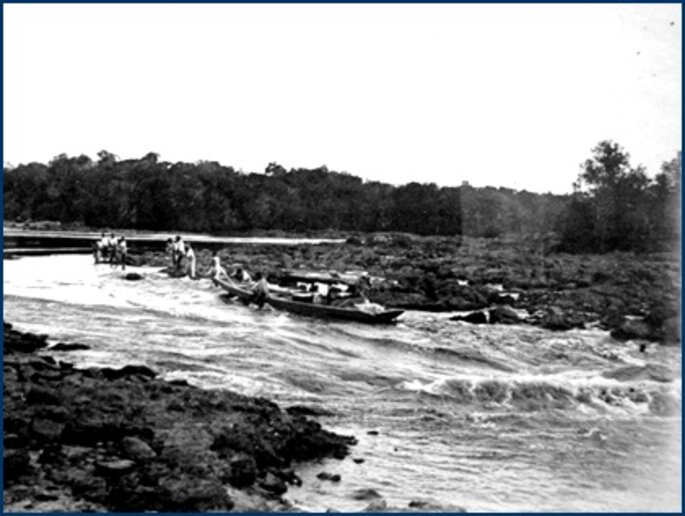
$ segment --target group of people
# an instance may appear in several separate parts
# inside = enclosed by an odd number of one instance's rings
[[[186,243],[180,235],[176,235],[175,239],[169,238],[167,240],[166,252],[170,257],[172,266],[174,271],[179,272],[185,259],[187,270],[189,277],[194,279],[196,276],[196,255],[190,243]]]
[[[114,267],[120,264],[122,269],[126,269],[127,249],[126,237],[122,236],[116,237],[114,233],[107,234],[103,232],[100,239],[94,244],[94,253],[95,263],[109,263]]]
[[[191,245],[183,240],[182,236],[178,235],[173,239],[171,238],[167,239],[166,251],[170,259],[170,265],[173,271],[179,274],[185,272],[193,279],[197,277],[197,264],[196,255]],[[249,274],[244,268],[237,264],[233,265],[230,269],[230,273],[222,266],[220,257],[216,251],[213,251],[211,267],[203,276],[205,277],[226,280],[236,280],[242,282],[251,282],[252,279]]]
[[[203,276],[209,278],[232,282],[237,281],[244,284],[250,284],[250,289],[253,295],[251,301],[261,307],[265,304],[269,294],[269,287],[265,276],[260,272],[256,272],[254,282],[246,270],[238,264],[231,265],[229,273],[222,265],[218,252],[213,251],[210,269]],[[184,241],[178,234],[175,238],[168,238],[166,244],[166,252],[170,259],[170,269],[177,274],[187,273],[190,278],[195,279],[197,275],[196,265],[197,265],[196,255],[190,243]],[[95,245],[95,263],[109,263],[113,266],[121,265],[125,270],[127,255],[127,243],[124,236],[117,237],[111,232],[108,236],[104,231]],[[358,284],[350,287],[345,296],[340,289],[333,287],[329,288],[325,296],[320,296],[316,285],[312,284],[310,292],[314,294],[312,301],[344,307],[352,307],[360,303],[369,304],[364,292],[368,280],[364,278]]]

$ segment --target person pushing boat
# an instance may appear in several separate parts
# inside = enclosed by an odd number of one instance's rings
[[[221,264],[221,260],[217,252],[213,250],[212,257],[212,264],[207,274],[207,277],[214,279],[230,280],[230,279],[226,271]]]
[[[173,265],[175,272],[178,272],[180,268],[181,262],[185,254],[185,243],[180,235],[177,235],[174,240],[172,250],[172,257]]]
[[[269,287],[266,278],[262,273],[258,271],[255,276],[255,282],[251,289],[252,295],[250,302],[256,304],[260,308],[262,308],[266,302],[269,295]]]
[[[115,263],[112,264],[115,266],[118,264],[116,262],[120,263],[124,271],[126,267],[127,255],[127,243],[125,237],[121,236],[116,242],[114,255],[116,255]]]
[[[195,278],[196,268],[196,257],[195,253],[190,244],[185,244],[184,256],[188,261],[188,273],[190,278],[193,279]]]

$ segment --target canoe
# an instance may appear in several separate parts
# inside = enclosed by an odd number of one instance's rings
[[[373,324],[386,324],[391,323],[405,311],[402,310],[386,310],[382,312],[374,314],[365,312],[352,308],[346,308],[314,303],[291,300],[275,296],[268,296],[267,303],[275,308],[289,311],[296,314],[328,318],[340,319]]]
[[[252,297],[252,293],[249,291],[241,288],[237,285],[226,281],[221,279],[213,278],[214,285],[220,286],[230,294],[234,296],[243,301],[249,301]]]
[[[363,312],[357,309],[339,307],[308,302],[287,299],[281,296],[276,296],[270,295],[267,299],[268,304],[277,309],[285,310],[293,313],[324,318],[331,318],[375,324],[386,324],[394,322],[396,318],[402,314],[404,310],[386,310],[382,312],[374,314]],[[212,279],[216,285],[220,286],[230,294],[243,301],[250,301],[252,294],[248,291],[243,289],[236,285],[220,279]]]

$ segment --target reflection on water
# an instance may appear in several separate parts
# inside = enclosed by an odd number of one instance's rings
[[[305,403],[324,407],[335,414],[321,420],[329,428],[358,437],[350,459],[301,466],[304,487],[290,489],[288,497],[303,509],[361,510],[368,504],[349,497],[356,488],[373,488],[385,498],[390,508],[404,508],[412,500],[427,500],[447,509],[460,506],[472,511],[608,511],[680,510],[680,416],[681,390],[679,350],[654,345],[641,354],[634,343],[616,343],[604,332],[593,330],[556,333],[531,327],[494,326],[478,327],[449,321],[445,314],[406,313],[396,326],[382,327],[303,318],[271,310],[258,311],[220,299],[218,290],[207,281],[171,280],[153,269],[131,268],[144,275],[144,281],[123,281],[121,271],[91,264],[88,256],[55,256],[4,261],[5,319],[20,329],[48,334],[54,339],[88,343],[92,349],[63,355],[79,366],[144,363],[170,378],[184,378],[205,388],[226,388],[250,395],[266,396],[284,405]],[[322,471],[342,474],[340,484],[315,478]]]

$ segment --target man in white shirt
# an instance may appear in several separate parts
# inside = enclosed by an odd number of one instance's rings
[[[194,251],[190,245],[191,244],[185,244],[185,256],[189,262],[189,276],[191,279],[195,279],[196,261],[196,257]]]

